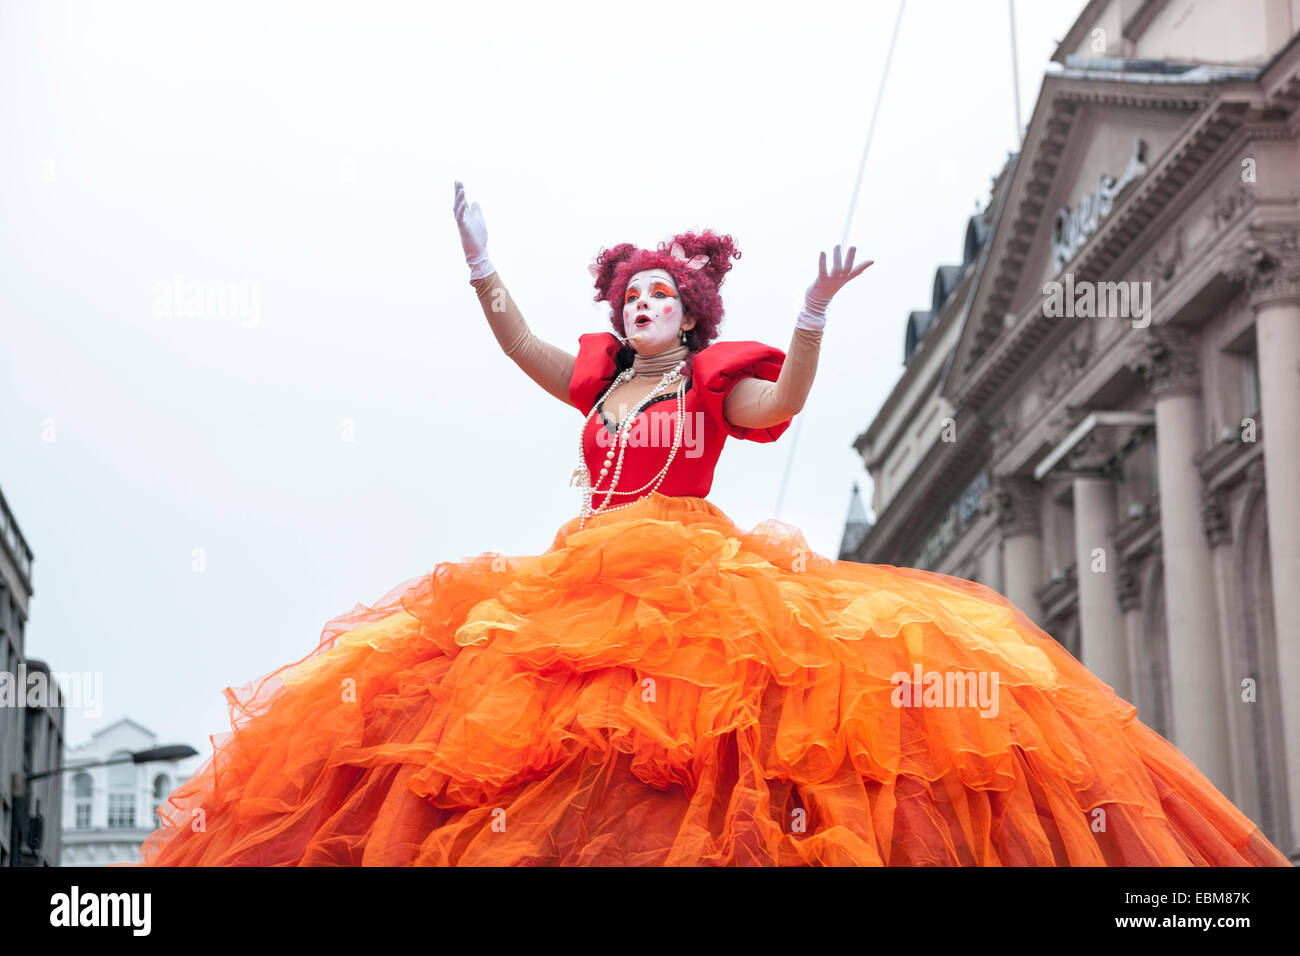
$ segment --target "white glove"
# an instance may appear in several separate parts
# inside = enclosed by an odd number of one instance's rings
[[[471,280],[482,279],[496,271],[486,252],[487,234],[485,222],[477,202],[471,205],[467,204],[463,184],[456,180],[455,185],[454,211],[467,263],[471,271]]]
[[[823,330],[826,323],[825,311],[835,293],[852,279],[867,269],[874,261],[868,261],[854,270],[853,262],[857,247],[849,247],[846,261],[841,265],[841,246],[834,247],[834,266],[828,274],[826,252],[820,253],[819,276],[806,291],[804,307],[797,316],[796,327],[816,331]]]

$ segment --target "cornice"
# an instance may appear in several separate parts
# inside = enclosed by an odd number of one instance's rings
[[[1075,20],[1053,53],[1050,60],[1063,64],[1070,51],[1076,48],[1104,10],[1108,4],[1109,0],[1089,0],[1088,4]]]
[[[1129,43],[1136,44],[1147,29],[1167,4],[1168,0],[1145,0],[1123,25],[1122,30],[1122,36]]]
[[[1294,115],[1300,103],[1300,33],[1297,33],[1283,49],[1279,51],[1264,68],[1258,81],[1270,107],[1290,113]]]
[[[901,543],[924,532],[924,525],[934,519],[936,504],[949,502],[962,491],[971,474],[973,465],[986,458],[991,429],[986,421],[971,415],[969,421],[957,421],[958,433],[966,436],[957,442],[936,441],[909,477],[903,488],[889,503],[857,550],[863,561],[869,561],[896,553]]]
[[[1263,440],[1258,440],[1251,442],[1218,443],[1205,451],[1195,460],[1206,489],[1217,492],[1232,487],[1246,479],[1253,462],[1263,460]],[[1262,413],[1255,416],[1259,437],[1263,436]]]
[[[1218,100],[1205,109],[1144,177],[1128,187],[1118,203],[1064,271],[1074,272],[1077,282],[1103,276],[1211,156],[1244,123],[1252,104],[1248,102]],[[1056,323],[1037,306],[1003,333],[1003,316],[1020,281],[1026,255],[1005,256],[992,278],[993,289],[983,304],[972,311],[972,318],[983,325],[983,333],[975,332],[973,354],[967,357],[966,376],[952,397],[953,407],[981,406],[1019,369],[1019,363],[1049,334]],[[1025,210],[1011,227],[1022,233],[1037,228],[1038,218],[1026,219],[1027,214],[1042,215],[1041,206]]]
[[[867,444],[874,444],[885,436],[883,432],[892,425],[896,417],[909,415],[934,397],[926,382],[918,381],[932,358],[931,353],[950,331],[955,316],[960,314],[963,306],[971,291],[970,286],[977,271],[973,264],[966,271],[957,287],[945,303],[940,315],[931,327],[866,429],[853,440],[853,447],[862,455]],[[921,392],[906,408],[902,407],[910,391],[919,385]],[[943,374],[941,367],[928,373],[936,380]]]

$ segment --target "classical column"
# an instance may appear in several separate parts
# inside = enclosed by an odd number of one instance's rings
[[[1041,486],[1030,477],[1006,476],[997,479],[994,491],[998,523],[1002,539],[1003,567],[1003,594],[1018,608],[1035,623],[1042,627],[1042,611],[1036,594],[1042,575],[1041,505],[1042,497]]]
[[[999,543],[995,540],[993,544],[980,554],[977,565],[980,582],[991,588],[1005,594],[1005,588],[1002,578],[1002,564]]]
[[[1254,228],[1230,259],[1227,272],[1245,283],[1256,318],[1255,327],[1259,372],[1269,543],[1289,803],[1290,830],[1300,842],[1300,495],[1295,491],[1300,474],[1300,244],[1295,223],[1287,227]]]
[[[1070,454],[1070,470],[1075,473],[1072,479],[1080,632],[1081,662],[1125,700],[1133,700],[1126,636],[1118,596],[1117,578],[1120,568],[1119,555],[1113,535],[1117,520],[1117,503],[1114,476],[1116,452],[1113,442],[1094,429]]]
[[[1234,636],[1243,630],[1239,610],[1234,614],[1232,580],[1235,575],[1231,544],[1232,540],[1230,525],[1222,492],[1206,490],[1202,508],[1204,531],[1210,548],[1216,592],[1224,693],[1234,790],[1229,794],[1235,804],[1254,820],[1259,820],[1260,800],[1256,778],[1247,748],[1242,745],[1249,731],[1243,724],[1240,680],[1242,673],[1237,658]]]
[[[1133,567],[1126,561],[1121,565],[1117,582],[1117,595],[1123,620],[1133,692],[1131,700],[1138,708],[1138,716],[1141,721],[1159,732],[1164,732],[1159,714],[1159,699],[1149,692],[1147,683],[1143,678],[1143,650],[1145,645],[1143,627],[1140,585]]]
[[[1146,381],[1155,403],[1157,464],[1173,726],[1171,739],[1225,795],[1232,797],[1233,788],[1221,646],[1212,559],[1204,531],[1202,511],[1203,485],[1196,459],[1204,448],[1204,426],[1194,339],[1185,329],[1167,326],[1142,332],[1132,365]]]

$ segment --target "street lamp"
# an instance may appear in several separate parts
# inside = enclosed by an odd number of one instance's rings
[[[15,775],[15,782],[20,784],[15,791],[13,802],[13,822],[11,840],[10,866],[18,868],[25,846],[37,852],[42,842],[44,818],[38,813],[29,816],[27,812],[27,786],[30,782],[71,771],[130,762],[136,764],[178,760],[197,755],[198,751],[187,745],[166,745],[131,753],[106,760],[58,768],[33,774]]]

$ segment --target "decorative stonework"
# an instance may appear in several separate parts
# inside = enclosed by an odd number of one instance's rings
[[[1120,566],[1117,583],[1117,592],[1118,600],[1121,610],[1125,612],[1139,608],[1141,604],[1141,591],[1139,581],[1134,568],[1130,562],[1126,561]]]
[[[1020,433],[1020,411],[1019,404],[1013,401],[1004,406],[993,421],[990,436],[990,460],[995,463],[1009,453]]]
[[[1147,227],[1177,203],[1182,211],[1200,197],[1188,196],[1183,190],[1207,169],[1206,165],[1253,115],[1250,104],[1199,83],[1101,84],[1090,82],[1053,94],[1047,120],[1061,119],[1068,130],[1080,115],[1092,115],[1084,104],[1104,103],[1107,110],[1138,101],[1166,112],[1187,111],[1187,127],[1141,180],[1119,197],[1111,212],[1071,261],[1074,274],[1091,279],[1116,274],[1117,264],[1133,255],[1146,256]],[[1024,371],[1024,355],[1053,333],[1056,323],[1036,311],[1007,335],[998,336],[1031,257],[1022,250],[1037,248],[1046,209],[1041,197],[1051,193],[1066,144],[1076,142],[1072,134],[1026,141],[1024,154],[1015,168],[999,225],[981,281],[973,299],[954,366],[956,380],[950,390],[954,405],[981,407]],[[1195,226],[1188,226],[1187,241],[1201,243]],[[1254,131],[1270,128],[1259,124]]]
[[[1008,537],[1020,534],[1041,534],[1040,518],[1042,495],[1041,485],[1030,478],[1018,476],[1001,476],[994,481],[992,495],[998,524],[1003,536]]]
[[[1094,428],[1077,444],[1067,453],[1067,467],[1070,471],[1094,473],[1101,477],[1118,478],[1122,477],[1122,462],[1113,429],[1102,429]]]
[[[1118,178],[1108,174],[1101,174],[1096,192],[1085,193],[1074,207],[1064,206],[1056,213],[1051,232],[1051,252],[1054,275],[1059,274],[1109,214],[1116,199],[1130,183],[1142,176],[1147,170],[1147,143],[1140,138],[1135,138],[1132,153],[1124,170]]]
[[[1143,379],[1152,395],[1157,398],[1181,392],[1196,392],[1199,388],[1199,376],[1194,337],[1182,328],[1171,326],[1163,326],[1144,330],[1139,333],[1126,364]]]
[[[1221,229],[1233,221],[1236,217],[1248,204],[1252,197],[1251,189],[1244,183],[1238,181],[1232,186],[1215,193],[1210,213],[1211,222],[1216,231]]]
[[[1204,497],[1202,508],[1202,514],[1206,533],[1210,546],[1214,548],[1231,541],[1230,522],[1223,504],[1222,493],[1218,491],[1207,491]]]
[[[1014,444],[1015,438],[1015,431],[1000,419],[992,429],[990,435],[990,461],[996,464],[1009,453]]]
[[[1085,321],[1081,330],[1070,337],[1062,348],[1049,359],[1039,377],[1039,385],[1041,398],[1044,403],[1048,402],[1071,385],[1087,367],[1091,352],[1093,325],[1093,321]]]
[[[1167,250],[1163,252],[1158,248],[1152,252],[1145,271],[1147,278],[1153,283],[1152,290],[1157,290],[1173,278],[1184,257],[1184,227],[1180,225],[1174,229],[1173,237]]]
[[[1285,302],[1300,303],[1300,244],[1296,227],[1252,228],[1245,239],[1230,253],[1226,271],[1231,278],[1244,283],[1249,294],[1252,307],[1257,310],[1268,305]]]
[[[1077,407],[1065,405],[1053,410],[1045,419],[1043,425],[1043,433],[1044,441],[1050,446],[1055,447],[1065,440],[1074,429],[1081,421],[1082,415]]]

